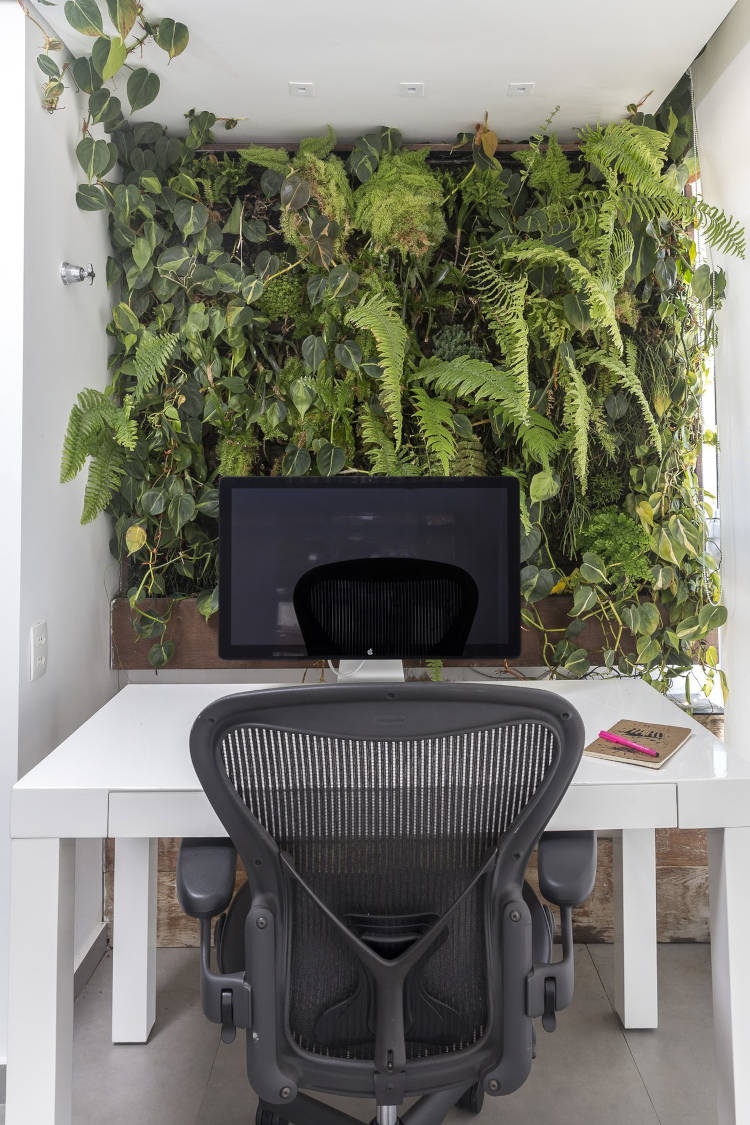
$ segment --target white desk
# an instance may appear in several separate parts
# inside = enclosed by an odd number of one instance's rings
[[[156,841],[159,836],[208,836],[225,834],[195,777],[189,756],[188,733],[197,713],[221,695],[249,689],[247,685],[169,685],[128,685],[14,787],[11,818],[12,870],[8,1071],[6,1125],[71,1125],[71,1089],[74,839],[111,836],[116,840],[114,936],[113,1040],[117,1042],[145,1042],[155,1019]],[[690,725],[695,732],[689,743],[659,772],[585,757],[550,827],[616,830],[615,867],[617,947],[616,1007],[626,1027],[655,1027],[657,1022],[654,829],[660,826],[709,828],[714,1009],[719,1080],[718,1125],[750,1125],[750,1068],[743,1067],[750,1007],[750,961],[744,948],[750,925],[750,759],[726,747],[641,681],[610,680],[543,684],[570,699],[583,717],[588,739],[622,717]]]

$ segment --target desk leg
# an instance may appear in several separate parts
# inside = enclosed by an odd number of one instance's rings
[[[156,912],[158,840],[143,838],[117,838],[115,846],[113,955],[112,1037],[113,1043],[142,1043],[147,1041],[155,1020],[156,1008],[155,974],[156,970]]]
[[[73,839],[13,839],[11,880],[7,1095],[5,1125],[70,1125],[72,1117],[73,959],[75,862],[75,843]]]
[[[615,923],[615,1008],[625,1028],[656,1028],[658,1024],[655,833],[653,829],[629,829],[615,835],[613,842],[613,900]]]
[[[750,827],[711,829],[708,833],[711,940],[714,1034],[717,1080],[717,1125],[742,1125],[750,1120],[750,1069],[746,1063],[750,1054],[750,1031],[748,1027],[748,1013],[750,1009],[750,963],[748,959],[747,938],[750,931],[750,897],[748,893],[748,872],[750,868]]]

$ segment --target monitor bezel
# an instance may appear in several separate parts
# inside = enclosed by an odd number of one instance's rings
[[[219,606],[218,653],[221,660],[251,660],[281,662],[320,661],[320,657],[310,657],[304,645],[279,646],[231,643],[230,616],[226,608],[231,602],[231,498],[235,491],[258,488],[272,489],[375,489],[422,488],[459,490],[463,488],[504,490],[508,495],[509,508],[520,512],[520,494],[518,481],[514,476],[491,477],[387,477],[353,474],[330,477],[223,477],[219,484]],[[520,655],[521,641],[520,550],[520,519],[508,523],[508,573],[519,575],[518,583],[509,583],[508,598],[509,622],[507,643],[502,644],[467,645],[463,653],[444,659],[464,662],[513,659]],[[402,660],[421,659],[420,654],[404,654]],[[355,659],[363,658],[361,653],[352,653],[346,658]]]

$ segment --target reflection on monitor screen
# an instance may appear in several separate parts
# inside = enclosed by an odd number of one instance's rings
[[[351,476],[331,478],[224,478],[220,491],[220,655],[226,659],[330,657],[503,657],[516,655],[520,646],[519,541],[519,508],[517,482],[512,478],[381,478]]]

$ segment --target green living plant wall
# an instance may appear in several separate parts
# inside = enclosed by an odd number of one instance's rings
[[[660,689],[698,660],[714,676],[718,657],[707,635],[726,618],[715,559],[706,549],[706,518],[712,509],[699,480],[700,400],[726,278],[696,259],[695,229],[716,250],[744,254],[743,230],[719,211],[684,192],[693,171],[689,84],[684,80],[655,117],[632,105],[623,121],[583,128],[575,146],[561,147],[548,123],[527,145],[499,159],[498,139],[485,122],[459,138],[452,154],[406,148],[395,129],[379,128],[358,139],[348,157],[337,153],[334,133],[301,141],[295,152],[253,145],[229,153],[207,152],[217,120],[211,112],[187,113],[186,136],[170,136],[158,122],[129,123],[107,82],[149,36],[173,57],[187,45],[188,29],[170,20],[150,23],[132,0],[106,0],[113,27],[107,30],[94,0],[69,0],[65,10],[72,25],[92,35],[93,51],[66,69],[90,100],[77,155],[83,170],[78,206],[108,212],[112,247],[106,275],[113,294],[111,376],[108,390],[83,389],[73,407],[64,445],[61,479],[70,480],[89,462],[83,521],[105,511],[114,519],[113,552],[127,563],[127,595],[156,668],[173,656],[164,617],[152,613],[145,598],[195,596],[206,617],[216,610],[217,485],[220,475],[389,474],[514,475],[523,498],[522,585],[525,623],[543,633],[545,659],[553,671],[579,677],[590,671],[589,656],[576,640],[591,618],[602,625],[607,668],[640,675]],[[572,595],[569,625],[559,632],[545,630],[538,603],[558,591]],[[132,109],[141,108],[158,93],[158,79],[141,65],[130,71],[125,87]],[[38,62],[48,78],[46,104],[61,96],[65,76],[49,44]]]

